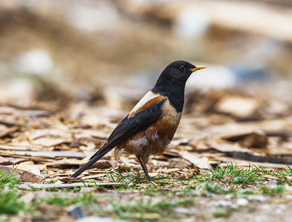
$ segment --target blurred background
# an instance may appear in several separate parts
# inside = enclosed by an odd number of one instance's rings
[[[94,106],[103,106],[110,110],[122,110],[127,111],[152,87],[161,71],[174,60],[186,60],[194,64],[208,66],[205,70],[195,73],[189,80],[187,86],[186,114],[209,115],[215,124],[225,121],[239,120],[246,121],[276,118],[291,115],[292,83],[292,2],[287,0],[222,1],[200,0],[185,1],[157,0],[61,0],[57,1],[43,0],[0,0],[0,105],[7,105],[25,108],[32,107],[54,111],[59,111],[67,108],[73,103],[84,103]]]

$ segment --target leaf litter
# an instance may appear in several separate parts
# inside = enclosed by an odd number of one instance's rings
[[[165,192],[175,201],[180,192],[190,192],[183,197],[193,201],[191,205],[200,208],[195,202],[197,198],[204,196],[211,201],[210,206],[215,206],[218,211],[206,213],[208,217],[232,217],[235,208],[239,210],[240,206],[245,206],[254,201],[246,194],[269,195],[281,194],[285,190],[290,194],[292,160],[291,155],[292,128],[291,113],[288,109],[280,118],[264,118],[255,116],[255,111],[261,108],[261,103],[254,98],[245,99],[241,97],[230,95],[224,91],[224,96],[216,103],[205,101],[212,106],[201,109],[201,114],[186,113],[168,150],[161,156],[152,157],[148,163],[149,173],[152,178],[152,185],[146,184],[144,175],[134,155],[122,154],[120,159],[116,160],[111,152],[76,179],[69,178],[79,167],[86,163],[93,154],[106,140],[118,122],[126,113],[120,111],[107,113],[107,104],[103,107],[73,102],[64,111],[48,112],[26,108],[25,112],[14,107],[5,106],[0,116],[0,172],[5,173],[4,178],[14,175],[20,182],[14,186],[25,193],[19,198],[28,204],[42,200],[37,191],[45,191],[49,193],[75,191],[86,193],[87,191],[110,197],[112,192],[120,196],[125,202],[107,199],[104,202],[113,206],[107,210],[97,200],[98,215],[106,216],[105,212],[112,213],[114,217],[133,220],[144,217],[148,220],[159,220],[163,217],[153,210],[156,206],[152,199],[148,205],[144,202],[140,202],[140,210],[134,210],[131,205],[132,197],[124,197],[123,192],[140,195],[141,192],[148,195],[137,199],[143,200],[148,196],[156,196],[160,202],[164,202],[166,209],[177,209],[176,212],[191,212],[189,207],[185,207],[182,203],[169,205],[160,192]],[[235,100],[256,104],[258,108],[236,109],[227,104]],[[239,195],[239,200],[233,200],[234,196],[230,197],[232,201],[223,207],[220,195]],[[48,203],[40,203],[36,210],[47,215],[46,207]],[[179,218],[186,218],[194,213],[179,213]],[[79,118],[74,117],[78,111],[83,113]],[[222,120],[214,122],[214,116]],[[52,211],[60,211],[53,207]],[[91,115],[98,111],[98,115]]]
[[[2,31],[2,62],[7,61],[7,56],[13,58],[16,52],[10,50],[25,45],[25,49],[39,47],[50,48],[50,52],[58,56],[58,68],[66,70],[72,79],[59,79],[62,75],[50,73],[48,80],[29,76],[39,87],[38,92],[33,92],[31,85],[25,88],[1,82],[0,129],[0,208],[12,212],[14,216],[0,215],[0,221],[75,221],[81,214],[71,214],[67,207],[71,207],[85,216],[98,215],[97,221],[107,221],[108,217],[119,218],[129,221],[283,221],[291,221],[292,212],[291,167],[290,163],[292,142],[291,112],[291,89],[281,93],[274,80],[265,90],[262,81],[254,91],[250,85],[228,90],[190,90],[186,96],[185,113],[171,146],[162,156],[152,157],[148,164],[150,174],[153,178],[152,185],[146,184],[143,172],[134,156],[123,153],[118,161],[110,153],[75,180],[69,178],[104,143],[116,125],[127,113],[145,92],[134,84],[135,90],[122,86],[123,73],[134,73],[140,65],[148,68],[169,60],[170,56],[176,57],[190,45],[200,45],[197,55],[191,55],[191,59],[196,58],[200,60],[199,54],[205,55],[200,59],[231,65],[242,53],[241,48],[245,50],[263,40],[253,34],[247,38],[247,33],[222,28],[222,21],[210,29],[204,38],[199,38],[192,44],[186,40],[177,45],[168,30],[183,7],[189,7],[189,3],[145,4],[138,1],[122,1],[119,8],[131,19],[138,17],[144,28],[133,32],[121,24],[126,35],[115,29],[114,36],[119,38],[114,47],[108,47],[110,33],[99,35],[79,32],[58,18],[57,14],[66,14],[72,4],[57,5],[55,11],[50,5],[39,2],[37,7],[27,7],[18,9],[1,10],[0,20],[10,28]],[[283,47],[286,53],[277,53],[267,62],[274,71],[281,73],[289,73],[291,54],[287,45],[273,41],[272,46]],[[96,84],[92,80],[106,79],[105,73],[115,73],[107,78],[112,82],[116,77],[119,87]],[[218,17],[214,10],[225,5],[219,2],[212,6],[208,4],[205,10],[212,16]],[[159,22],[160,26],[144,26],[142,17],[152,22]],[[156,52],[160,59],[153,63],[153,48],[157,48]],[[3,80],[14,73],[7,73],[3,62]],[[238,38],[243,47],[229,47],[231,43],[238,46]],[[33,11],[45,8],[46,14]],[[98,186],[112,183],[119,184],[115,186]],[[71,85],[74,79],[78,81],[77,87]],[[202,50],[205,43],[213,46]],[[213,51],[220,51],[222,56],[218,57]],[[166,56],[171,48],[174,54]],[[277,8],[276,12],[281,16],[282,11]],[[263,63],[255,58],[254,63]],[[84,85],[89,80],[90,88]],[[66,13],[60,13],[63,6]],[[27,40],[24,44],[15,44]],[[67,59],[67,64],[60,64]],[[239,3],[238,10],[243,9]],[[135,46],[129,50],[128,45]],[[233,21],[227,19],[223,23]],[[89,221],[86,216],[83,221]],[[251,32],[258,33],[258,29]],[[30,188],[24,190],[19,187]]]

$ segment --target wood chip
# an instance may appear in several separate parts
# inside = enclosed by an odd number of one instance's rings
[[[71,141],[71,140],[60,138],[55,138],[43,137],[32,141],[33,144],[40,145],[47,147],[49,147],[59,145],[65,143],[70,143]]]
[[[210,164],[209,165],[208,161],[202,158],[199,158],[196,154],[188,152],[179,152],[179,155],[183,158],[189,161],[195,165],[200,168],[206,169],[210,169],[212,168]]]
[[[80,183],[64,184],[36,184],[33,183],[29,184],[23,184],[17,187],[20,189],[22,189],[31,190],[32,188],[37,189],[50,189],[55,188],[62,189],[66,188],[83,187],[84,185],[84,183]],[[86,186],[113,186],[122,184],[120,183],[96,183],[95,181],[91,183],[86,183]]]
[[[5,136],[10,133],[15,132],[19,127],[16,126],[12,127],[8,127],[4,125],[0,125],[0,138]]]
[[[25,194],[19,198],[20,201],[24,201],[26,203],[30,203],[35,199],[36,195],[36,194],[32,192],[29,192]]]
[[[248,152],[246,153],[252,152],[248,149],[240,147],[238,144],[221,143],[215,143],[215,142],[211,144],[210,147],[211,148],[223,153],[240,152]]]
[[[14,164],[7,158],[5,158],[0,156],[0,165],[9,165]]]
[[[268,139],[266,135],[261,131],[256,131],[258,132],[255,132],[250,135],[249,135],[243,139],[242,144],[243,146],[251,148],[266,148],[266,147],[268,143]]]
[[[259,103],[256,99],[252,98],[237,96],[228,96],[221,98],[221,99],[216,105],[216,107],[217,111],[230,114],[238,118],[247,118],[252,116],[258,108],[260,104]]]

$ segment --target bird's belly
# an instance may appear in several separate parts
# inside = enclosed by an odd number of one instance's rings
[[[150,149],[149,154],[152,155],[161,155],[165,150],[171,141],[176,131],[178,124],[172,124],[166,119],[162,118],[162,119],[156,122],[148,128],[145,132],[145,133],[147,137],[150,141],[151,146],[149,147]]]
[[[151,155],[161,155],[165,150],[171,141],[177,128],[178,124],[170,121],[167,117],[163,117],[148,127],[146,131],[139,132],[117,146],[117,149],[123,149],[130,154],[141,155],[147,151]]]
[[[170,142],[172,138],[165,137],[161,138],[158,130],[157,132],[152,135],[146,135],[146,132],[142,132],[137,135],[137,134],[117,146],[117,149],[123,149],[128,153],[137,155],[141,155],[147,151],[148,150],[149,155],[159,155],[163,153]]]
[[[145,132],[146,136],[151,140],[150,154],[153,155],[160,155],[164,152],[166,148],[173,138],[179,124],[181,117],[181,111],[180,113],[176,112],[175,108],[174,107],[170,105],[169,101],[167,100],[162,107],[163,115],[160,119],[152,124]]]

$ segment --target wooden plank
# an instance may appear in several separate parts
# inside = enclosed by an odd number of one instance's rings
[[[50,189],[55,188],[60,189],[69,188],[80,187],[84,186],[84,183],[80,183],[64,184],[37,184],[32,183],[28,184],[23,184],[17,187],[20,189],[24,189],[31,190],[32,188],[35,189]],[[112,186],[119,185],[122,183],[100,183],[94,182],[90,183],[86,182],[86,186]]]

